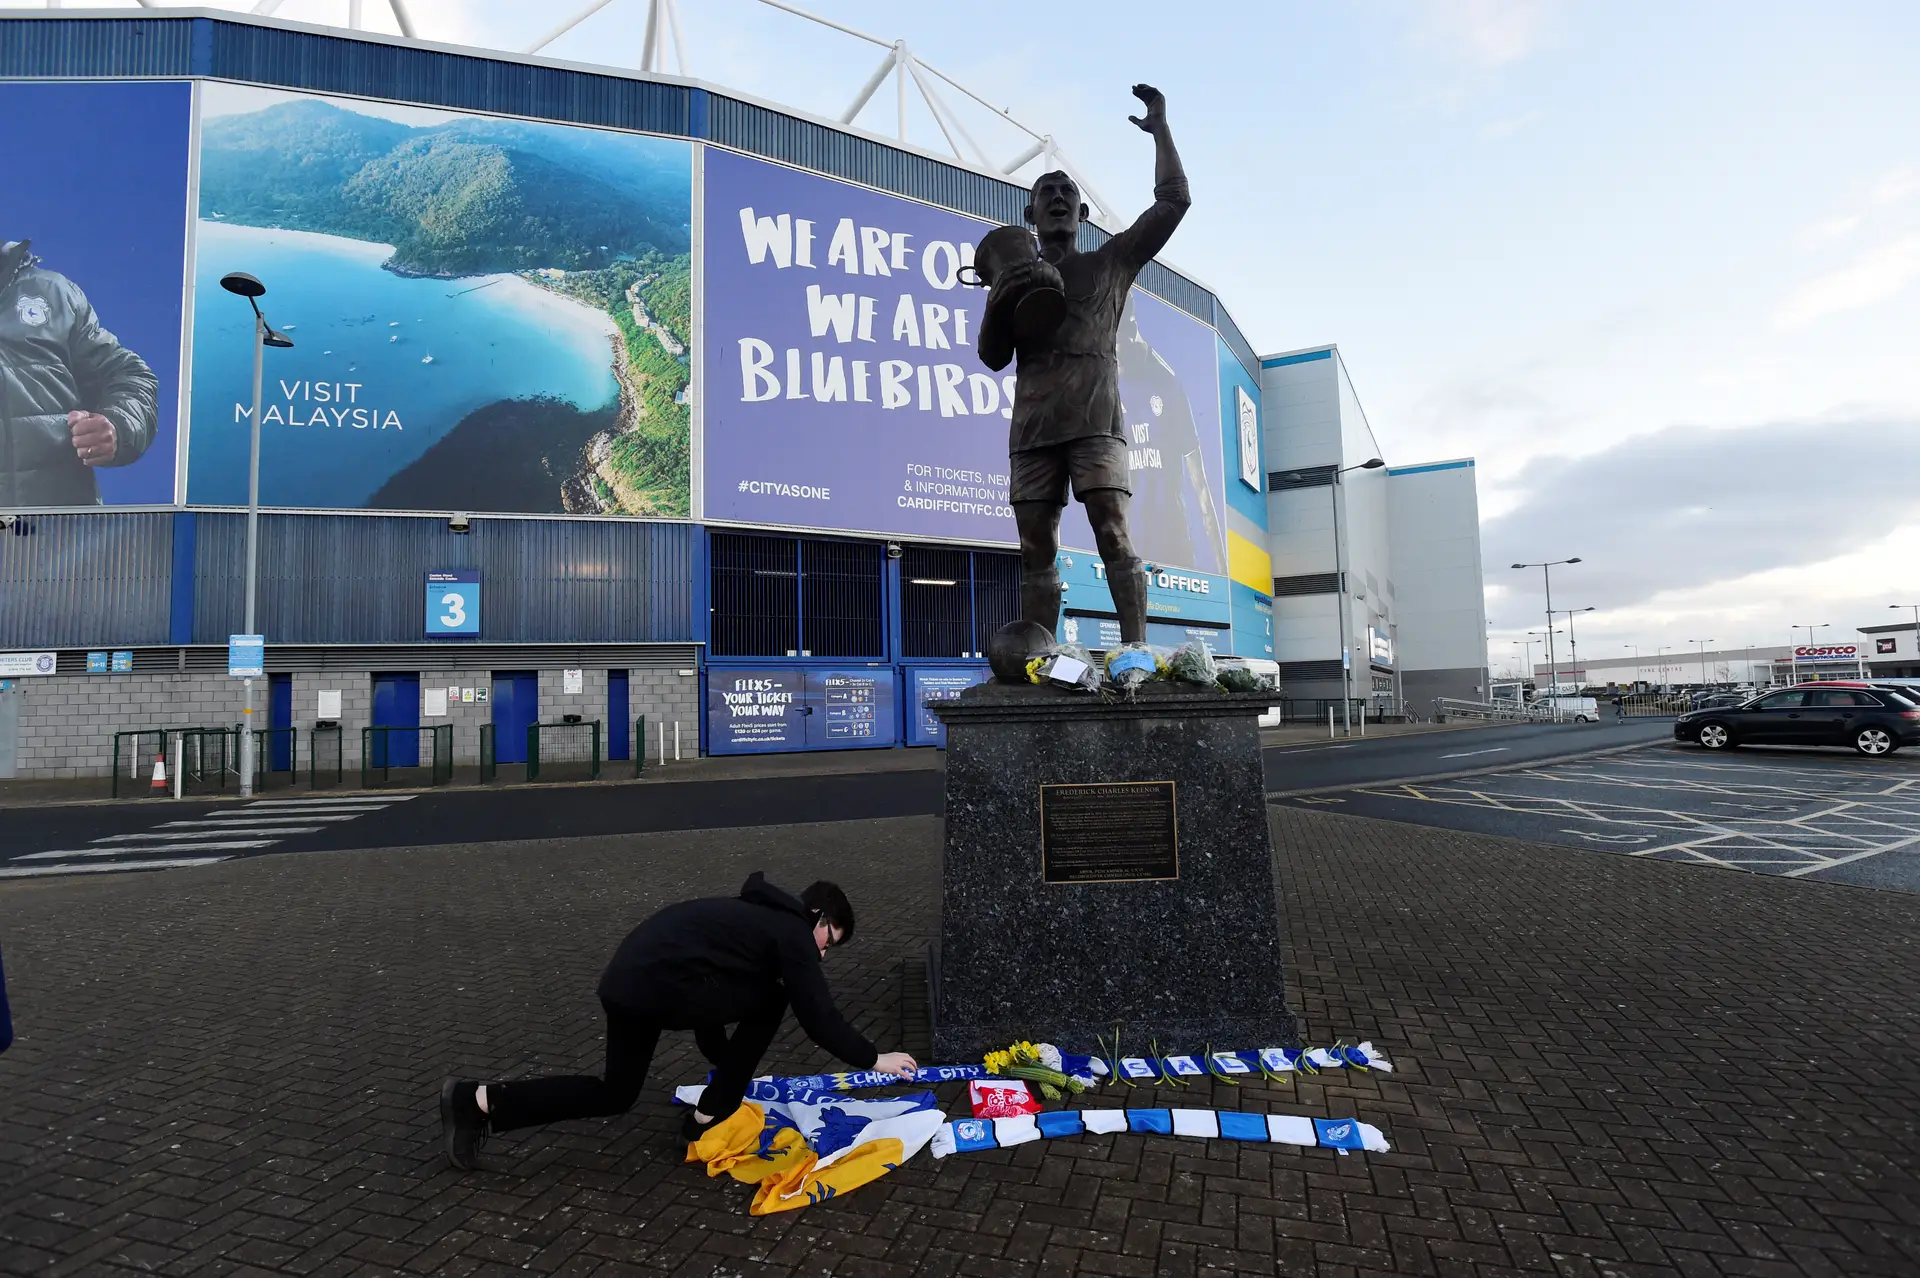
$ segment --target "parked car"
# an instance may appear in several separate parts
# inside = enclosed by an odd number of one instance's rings
[[[1681,714],[1674,723],[1675,741],[1696,743],[1711,751],[1751,744],[1850,746],[1867,756],[1883,756],[1920,741],[1920,704],[1897,690],[1863,683],[1828,682],[1802,685],[1761,695],[1737,707],[1718,707]]]

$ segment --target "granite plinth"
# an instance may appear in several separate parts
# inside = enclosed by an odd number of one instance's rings
[[[1151,1041],[1164,1053],[1298,1045],[1296,1022],[1286,1003],[1257,718],[1271,698],[1150,683],[1133,702],[1114,702],[1049,687],[982,684],[951,700],[928,703],[946,726],[947,752],[942,924],[932,992],[935,1049],[940,1060],[966,1061],[1018,1039],[1052,1042],[1069,1051],[1097,1052],[1096,1036],[1111,1037],[1118,1022],[1127,1054],[1144,1054]],[[1046,883],[1042,871],[1040,786],[1139,781],[1175,782],[1179,878],[1150,881]]]

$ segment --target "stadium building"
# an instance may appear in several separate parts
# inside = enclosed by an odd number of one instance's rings
[[[314,726],[339,725],[353,766],[361,727],[448,727],[455,760],[523,758],[528,723],[600,720],[610,758],[646,749],[685,754],[938,745],[940,726],[919,706],[984,678],[987,637],[1019,608],[1006,446],[1013,382],[973,354],[983,295],[961,279],[982,232],[1020,219],[1027,188],[994,170],[694,81],[206,10],[54,11],[0,17],[0,244],[0,591],[0,776],[98,775],[110,769],[116,730],[232,724],[241,718],[229,639],[244,632],[250,438],[259,429],[256,625],[266,640],[256,702],[270,767],[304,766]],[[1141,273],[1123,321],[1120,356],[1136,542],[1150,565],[1150,640],[1280,661],[1290,696],[1339,696],[1343,660],[1377,713],[1486,683],[1472,462],[1337,472],[1379,454],[1334,348],[1259,359],[1216,294],[1156,261]],[[1118,634],[1083,514],[1071,505],[1063,528],[1061,634],[1098,649]],[[255,418],[253,308],[220,284],[233,271],[258,277],[271,330]],[[397,737],[390,763],[411,763],[411,738]]]

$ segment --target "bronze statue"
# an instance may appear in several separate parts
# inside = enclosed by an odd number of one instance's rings
[[[1074,180],[1061,170],[1043,174],[1033,186],[1024,218],[1040,241],[1037,256],[1004,245],[995,263],[980,262],[980,274],[991,289],[978,338],[978,354],[987,367],[998,371],[1018,355],[1016,390],[1010,434],[1011,499],[1020,539],[1022,563],[1022,619],[1051,633],[1060,608],[1059,523],[1069,491],[1085,505],[1126,643],[1145,642],[1146,576],[1129,534],[1126,515],[1131,490],[1119,392],[1118,329],[1129,290],[1141,268],[1165,246],[1190,204],[1187,182],[1166,123],[1164,95],[1143,83],[1131,90],[1144,104],[1144,115],[1128,119],[1155,139],[1155,203],[1130,226],[1092,252],[1079,252],[1075,242],[1089,211]]]

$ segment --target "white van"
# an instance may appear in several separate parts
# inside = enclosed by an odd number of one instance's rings
[[[1539,696],[1531,704],[1530,709],[1537,717],[1553,718],[1557,709],[1559,719],[1582,723],[1596,723],[1600,720],[1597,701],[1594,697],[1570,695]]]
[[[1241,668],[1277,687],[1279,680],[1278,662],[1268,659],[1237,656],[1215,656],[1216,665],[1223,670],[1235,667]],[[1280,705],[1273,705],[1259,718],[1259,727],[1281,726],[1282,712]]]

